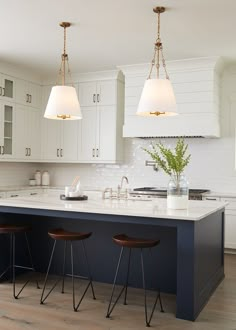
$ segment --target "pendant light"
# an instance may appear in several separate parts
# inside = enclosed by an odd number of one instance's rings
[[[176,102],[175,97],[171,83],[167,72],[166,65],[163,53],[163,48],[160,36],[160,14],[165,11],[165,7],[157,7],[152,10],[157,14],[158,21],[158,25],[157,38],[155,43],[153,59],[151,63],[151,67],[148,78],[145,82],[143,90],[141,96],[136,114],[143,116],[173,116],[178,114],[176,111]],[[165,79],[159,79],[160,67],[160,62],[161,60],[164,69],[165,75]],[[154,66],[156,67],[157,75],[155,79],[151,78],[152,73]]]
[[[76,90],[74,86],[66,86],[66,65],[67,67],[67,73],[70,77],[72,83],[70,67],[69,69],[68,55],[66,52],[66,29],[72,25],[68,22],[63,22],[59,25],[64,28],[64,51],[61,57],[62,57],[61,66],[59,71],[58,78],[61,77],[61,85],[58,85],[58,81],[56,86],[52,87],[48,102],[44,116],[45,118],[61,120],[72,120],[81,119],[82,117],[80,106],[77,95]]]

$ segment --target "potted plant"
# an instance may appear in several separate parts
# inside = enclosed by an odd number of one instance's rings
[[[188,184],[183,174],[183,172],[190,160],[191,155],[186,155],[188,147],[185,143],[183,138],[179,138],[173,151],[170,148],[166,147],[160,142],[156,144],[152,144],[152,150],[144,149],[151,157],[156,163],[157,167],[161,169],[168,174],[171,178],[168,186],[167,195],[167,207],[174,209],[183,209],[187,208],[188,204]]]

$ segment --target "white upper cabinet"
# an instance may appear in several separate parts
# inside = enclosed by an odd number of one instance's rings
[[[15,127],[15,107],[13,103],[8,102],[0,101],[0,159],[9,159],[13,158],[14,154],[14,147],[13,143]]]
[[[78,142],[78,161],[92,163],[111,163],[120,162],[122,159],[122,147],[123,143],[122,138],[123,112],[124,86],[123,75],[117,71],[113,71],[110,73],[106,72],[104,75],[94,74],[83,75],[83,80],[79,85],[79,100],[81,107],[83,117],[81,121],[81,129]],[[87,79],[91,81],[84,81]]]
[[[15,134],[14,138],[15,152],[15,157],[13,157],[17,159],[28,160],[40,160],[41,155],[40,146],[41,122],[41,111],[31,107],[22,106],[17,104],[15,114]]]
[[[111,81],[97,81],[83,82],[79,84],[79,100],[81,107],[85,106],[106,105],[112,105],[116,104],[116,84],[114,80],[109,80]]]
[[[42,87],[39,85],[34,83],[19,79],[17,79],[16,82],[16,102],[20,104],[28,106],[37,108],[41,108],[42,91]]]
[[[41,150],[42,160],[49,161],[59,162],[63,162],[76,161],[77,157],[78,148],[77,146],[78,142],[78,138],[79,124],[77,120],[73,121],[67,121],[47,119],[43,117],[51,90],[51,86],[43,86],[43,104],[41,116],[42,116],[42,129]]]
[[[11,102],[15,100],[15,78],[12,77],[4,74],[0,74],[0,99]]]

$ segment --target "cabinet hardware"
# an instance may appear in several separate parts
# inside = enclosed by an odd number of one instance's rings
[[[97,94],[97,101],[99,104],[100,100],[100,94]]]
[[[95,104],[96,100],[95,97],[96,99],[96,94],[93,94],[93,101]]]
[[[37,195],[39,193],[34,192],[36,193],[30,193],[30,195]]]
[[[3,92],[2,96],[5,96],[5,88],[2,88]]]
[[[30,102],[29,101],[29,94],[26,94],[26,103]]]
[[[0,154],[4,155],[4,146],[2,146],[2,153]]]
[[[63,157],[63,149],[60,149],[60,157]]]
[[[0,146],[0,154],[2,154],[2,146]]]
[[[28,156],[28,148],[25,148],[25,156]]]
[[[31,156],[31,148],[29,148],[29,155],[27,156]]]
[[[218,199],[214,198],[211,198],[207,197],[204,199],[209,200],[217,201],[216,200]]]
[[[33,95],[29,94],[29,103],[32,103],[32,96]]]
[[[2,96],[2,87],[0,87],[0,96]]]
[[[92,152],[92,157],[95,157],[95,149],[93,147]]]
[[[59,157],[59,149],[57,149],[57,157]]]
[[[16,194],[14,194],[9,197],[18,197],[20,195]]]
[[[99,157],[99,149],[96,149],[96,157]]]

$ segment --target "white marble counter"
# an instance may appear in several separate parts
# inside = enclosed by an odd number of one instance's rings
[[[23,197],[9,198],[0,199],[0,206],[26,208],[61,211],[79,212],[105,214],[122,215],[141,217],[145,217],[171,219],[197,221],[219,210],[223,209],[228,204],[224,202],[206,201],[189,201],[189,206],[187,210],[171,210],[166,208],[166,199],[160,199],[153,201],[113,200],[105,199],[107,200],[101,199],[101,193],[91,192],[87,192],[88,197],[88,201],[64,201],[60,200],[60,191],[57,192],[43,193],[39,195]]]

